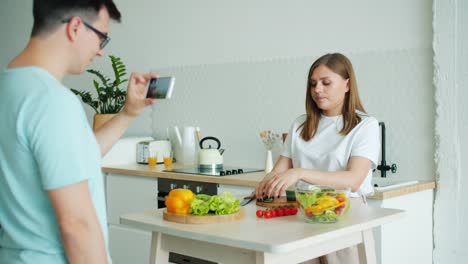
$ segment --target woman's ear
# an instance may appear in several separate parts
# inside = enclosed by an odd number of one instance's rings
[[[349,78],[345,80],[346,86],[346,92],[348,92],[350,88],[349,85],[350,85],[349,82],[350,84],[350,79]]]

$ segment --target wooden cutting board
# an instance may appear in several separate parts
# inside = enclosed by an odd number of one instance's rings
[[[186,215],[181,215],[168,212],[167,213],[167,209],[163,211],[163,219],[167,221],[180,223],[185,224],[199,224],[222,223],[236,221],[245,218],[245,211],[242,207],[238,212],[233,214],[227,215],[206,215],[202,216]]]
[[[258,206],[271,208],[271,207],[290,206],[296,206],[297,208],[297,201],[287,201],[287,197],[286,196],[282,196],[279,198],[275,198],[272,203],[261,202],[257,201],[256,204]]]

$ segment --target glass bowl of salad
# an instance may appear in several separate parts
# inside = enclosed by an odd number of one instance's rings
[[[306,184],[308,183],[300,182],[296,187],[295,193],[296,195],[296,199],[300,206],[299,207],[300,216],[304,218],[306,222],[315,223],[336,223],[349,209],[350,205],[349,198],[350,188],[345,188],[339,189],[325,186]]]

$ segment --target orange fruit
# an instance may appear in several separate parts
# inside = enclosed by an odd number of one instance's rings
[[[166,198],[165,203],[168,212],[179,214],[188,214],[189,212],[190,207],[190,203],[195,197],[192,191],[185,189],[175,189],[171,191],[170,190],[169,196]]]
[[[188,202],[189,202],[195,198],[195,197],[192,191],[187,189],[174,189],[169,192],[169,196],[172,197],[178,197],[182,199],[183,201]]]

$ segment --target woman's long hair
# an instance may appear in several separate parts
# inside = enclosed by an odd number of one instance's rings
[[[361,103],[358,92],[356,77],[351,63],[347,57],[339,53],[333,53],[324,55],[315,61],[310,68],[307,81],[306,98],[306,119],[299,129],[302,128],[301,136],[303,140],[308,141],[313,138],[317,130],[319,121],[321,116],[321,110],[316,104],[312,98],[311,91],[311,84],[310,80],[315,69],[321,65],[325,65],[329,69],[340,76],[344,79],[349,79],[349,90],[345,95],[342,111],[344,124],[339,134],[346,135],[362,120],[356,113],[356,110],[366,113]]]

